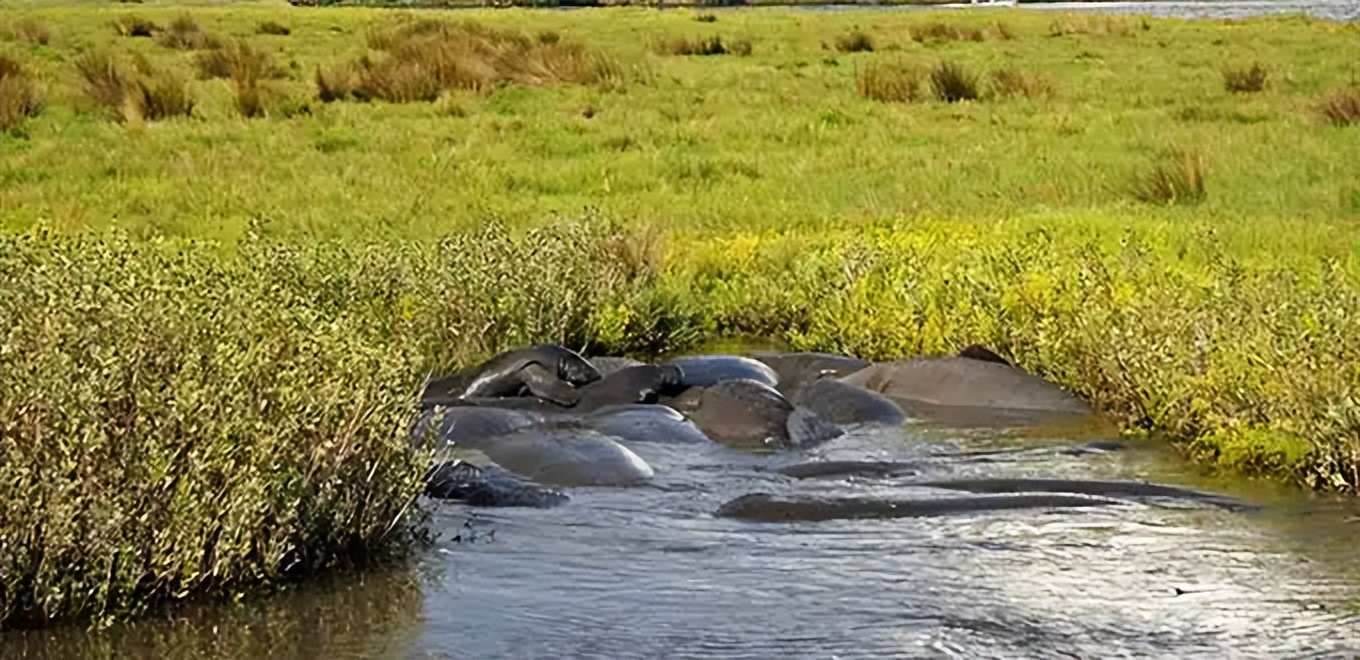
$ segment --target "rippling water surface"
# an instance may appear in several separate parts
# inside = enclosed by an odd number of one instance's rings
[[[927,518],[806,523],[751,523],[713,517],[720,503],[752,491],[939,498],[955,494],[908,485],[912,479],[946,476],[1036,476],[1104,479],[1148,476],[1160,482],[1203,485],[1165,470],[1173,464],[1156,448],[1069,457],[1045,448],[1064,441],[988,437],[912,426],[853,435],[806,454],[756,456],[718,447],[635,446],[658,470],[657,488],[574,490],[571,503],[556,509],[471,509],[455,504],[438,504],[435,516],[443,537],[410,569],[339,580],[237,608],[216,608],[92,634],[58,630],[6,638],[6,657],[360,658],[959,657],[1355,658],[1360,645],[1358,527],[1341,504],[1285,498],[1257,487],[1235,488],[1234,494],[1268,505],[1259,512],[1234,512],[1158,502],[1059,511],[1015,510]],[[917,460],[923,474],[893,479],[788,479],[766,468],[811,458]],[[974,455],[1007,444],[1023,451]]]

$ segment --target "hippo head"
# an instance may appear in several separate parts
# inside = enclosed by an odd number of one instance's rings
[[[583,358],[577,357],[563,357],[559,362],[557,372],[559,378],[574,385],[579,386],[600,380],[602,376],[598,369]]]
[[[656,390],[658,395],[670,397],[678,395],[686,389],[684,371],[679,365],[671,364],[658,365],[658,381]]]

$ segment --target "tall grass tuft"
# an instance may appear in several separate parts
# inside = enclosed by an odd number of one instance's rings
[[[985,29],[969,26],[960,26],[940,21],[925,22],[908,26],[908,34],[913,41],[920,43],[950,41],[967,41],[982,42],[988,38]]]
[[[1131,20],[1123,17],[1067,14],[1061,16],[1050,23],[1049,30],[1049,36],[1058,37],[1077,34],[1092,35],[1128,36],[1134,33],[1134,25]]]
[[[1325,122],[1338,126],[1360,124],[1360,87],[1352,87],[1338,89],[1325,96],[1318,105],[1318,112]]]
[[[746,39],[731,40],[724,42],[722,37],[718,35],[694,39],[679,37],[660,42],[657,46],[657,52],[663,55],[686,56],[707,56],[731,54],[742,56],[748,56],[754,51],[751,42]]]
[[[917,66],[909,63],[876,61],[867,63],[856,72],[856,91],[861,97],[880,102],[914,102],[922,99],[925,80],[925,73]]]
[[[930,73],[931,86],[937,98],[946,102],[956,102],[966,100],[974,100],[979,98],[979,83],[978,76],[959,63],[952,61],[941,61]]]
[[[866,52],[874,50],[874,45],[872,37],[863,31],[857,30],[837,36],[835,40],[835,48],[841,52]]]
[[[988,82],[988,90],[991,96],[998,98],[1006,98],[1020,96],[1031,98],[1045,97],[1054,95],[1054,84],[1049,77],[1013,68],[1004,68],[992,72]]]
[[[53,37],[51,29],[45,24],[32,18],[23,18],[11,22],[5,21],[9,24],[0,29],[0,37],[12,41],[22,41],[37,45],[48,45]]]
[[[1268,71],[1260,62],[1254,62],[1250,67],[1224,68],[1222,72],[1225,89],[1230,92],[1237,93],[1252,93],[1262,91],[1266,86]]]
[[[125,15],[112,22],[112,26],[118,35],[126,37],[152,37],[163,28],[150,20],[137,16]]]
[[[362,100],[383,100],[391,102],[434,101],[442,91],[454,89],[486,90],[498,84],[510,82],[529,85],[579,84],[613,85],[624,81],[624,69],[616,60],[592,51],[577,43],[561,39],[536,39],[514,32],[499,31],[471,22],[455,23],[424,20],[370,33],[370,46],[387,52],[378,58],[364,56],[347,67],[332,69],[317,76],[319,95],[333,100],[350,96]]]
[[[45,24],[32,18],[24,18],[13,22],[0,29],[0,37],[12,41],[22,41],[37,45],[48,45],[52,39],[51,29]]]
[[[1145,172],[1136,178],[1132,190],[1134,197],[1141,201],[1156,204],[1198,204],[1206,197],[1205,182],[1207,171],[1204,156],[1197,149],[1177,147],[1167,151]]]
[[[347,65],[341,65],[325,69],[318,67],[314,78],[320,100],[327,102],[339,101],[352,97],[359,81],[359,74],[353,66]]]
[[[44,99],[41,90],[22,64],[4,55],[0,55],[0,131],[9,131],[19,126],[25,119],[40,114],[44,106]]]
[[[162,119],[191,115],[194,104],[189,94],[186,81],[173,71],[153,69],[145,60],[139,61],[136,71],[130,70],[125,64],[109,54],[100,52],[87,52],[76,59],[74,64],[83,81],[86,94],[95,104],[102,107],[111,119],[121,122]]]
[[[283,76],[284,72],[274,64],[271,57],[267,52],[253,48],[250,44],[242,40],[232,40],[211,49],[198,52],[195,56],[195,62],[200,78],[226,78],[234,80],[258,80]]]
[[[215,35],[205,32],[189,14],[182,14],[169,23],[157,38],[157,42],[164,47],[186,50],[196,50],[214,48],[221,45],[222,40]]]
[[[291,29],[287,26],[275,21],[270,20],[261,22],[257,25],[256,32],[260,34],[279,36],[287,36],[291,34]]]

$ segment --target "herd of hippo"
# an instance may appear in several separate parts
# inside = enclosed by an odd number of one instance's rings
[[[722,445],[749,452],[797,452],[827,443],[859,428],[902,425],[918,418],[950,425],[1024,426],[1062,417],[1092,414],[1085,402],[1063,389],[1017,367],[982,346],[970,346],[958,354],[926,356],[877,363],[835,354],[804,352],[681,356],[653,364],[623,357],[586,357],[559,345],[543,344],[505,352],[474,368],[426,381],[413,439],[417,446],[474,450],[476,458],[441,461],[430,470],[425,495],[475,506],[551,507],[568,502],[570,487],[640,487],[652,481],[656,469],[631,449],[645,443]],[[957,497],[922,499],[783,497],[757,491],[722,504],[718,516],[761,521],[817,520],[941,515],[963,511],[1100,506],[1127,502],[1129,498],[1175,498],[1231,508],[1247,505],[1220,495],[1136,481],[977,478],[912,482],[921,486],[965,493]],[[775,471],[791,479],[914,474],[909,465],[874,461],[814,461],[781,466]],[[1099,442],[1073,447],[1071,452],[1116,449],[1119,443]]]

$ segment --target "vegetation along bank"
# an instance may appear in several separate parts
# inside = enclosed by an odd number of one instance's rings
[[[1360,288],[1360,46],[1356,27],[1294,17],[1232,21],[1189,21],[1015,11],[814,13],[788,9],[396,12],[374,8],[295,8],[283,3],[146,4],[6,2],[0,36],[0,520],[0,605],[6,626],[77,616],[103,620],[194,593],[228,593],[402,552],[422,529],[414,503],[425,465],[405,441],[419,384],[427,371],[467,364],[509,347],[548,340],[596,352],[668,353],[725,335],[751,335],[881,360],[981,343],[1091,399],[1133,432],[1163,436],[1208,468],[1351,492],[1360,482]]]

